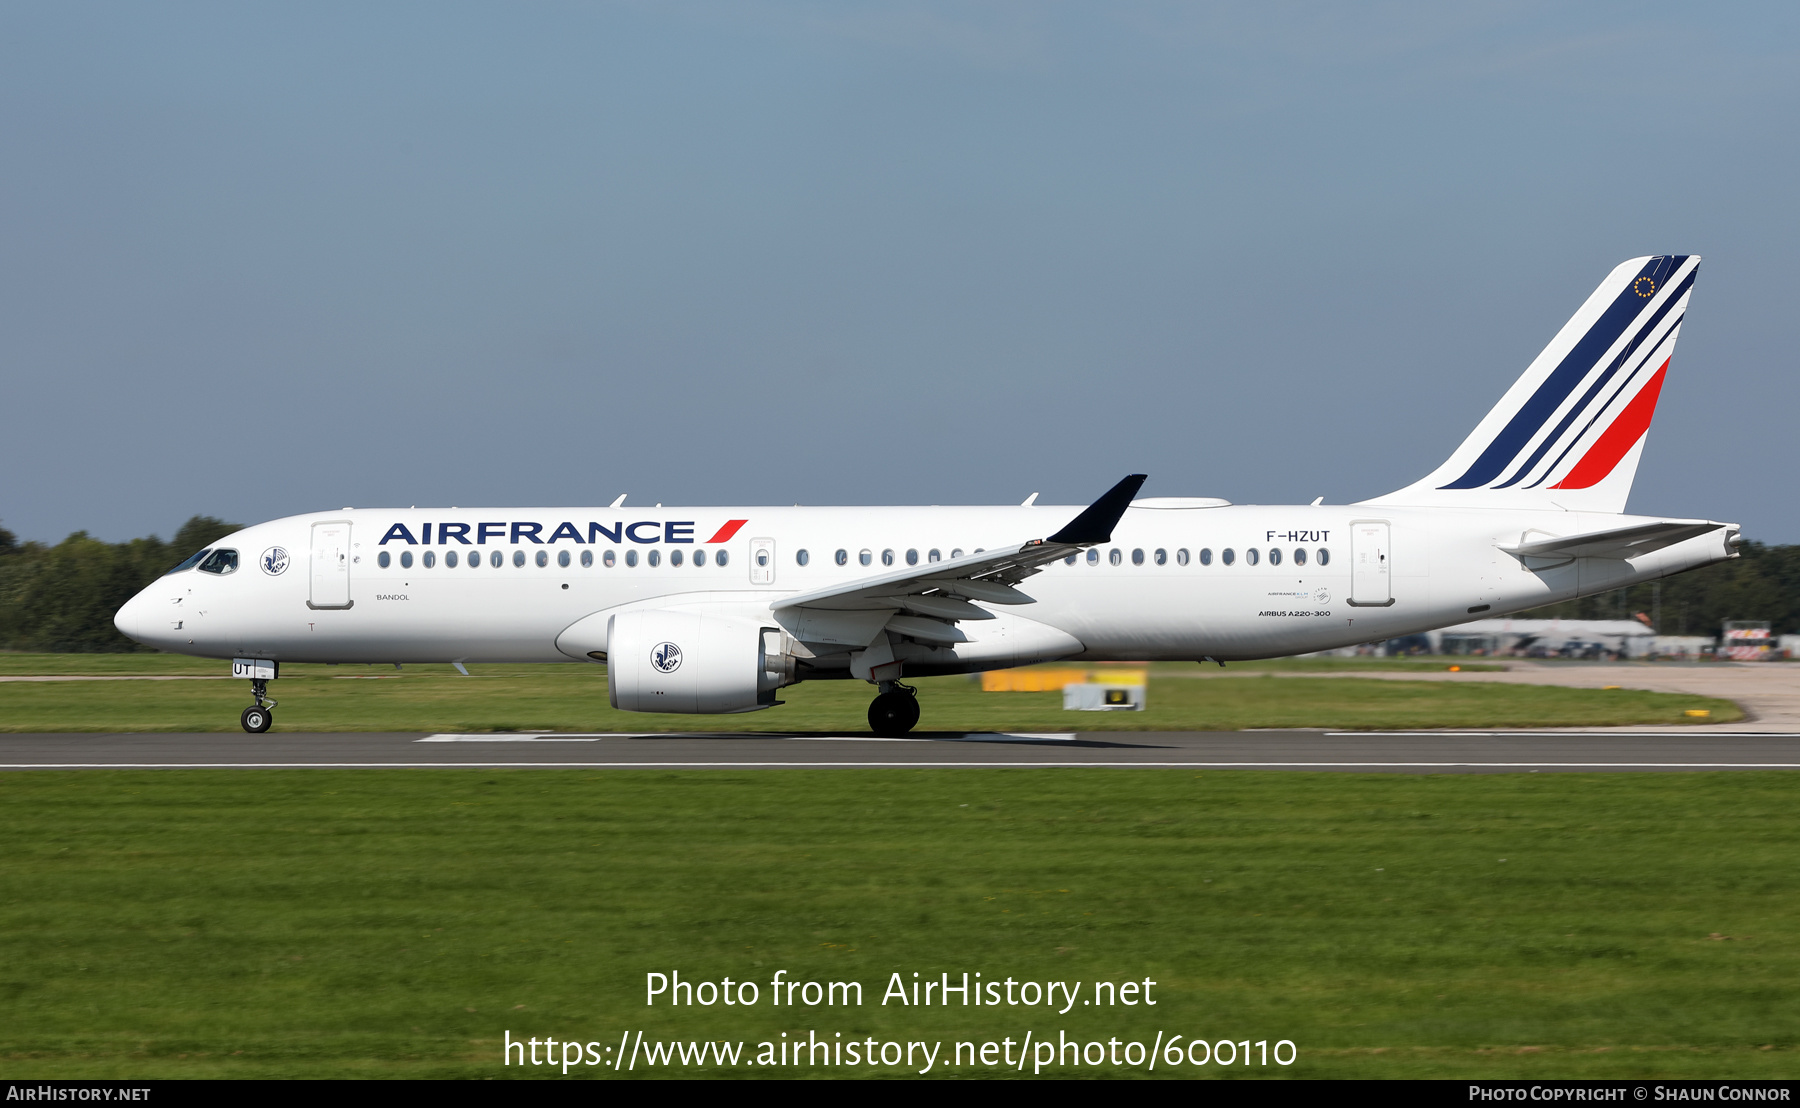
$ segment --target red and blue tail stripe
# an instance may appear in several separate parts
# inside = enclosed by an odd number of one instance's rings
[[[1553,472],[1574,444],[1566,433],[1585,414],[1592,413],[1582,432],[1606,406],[1594,411],[1594,401],[1606,391],[1606,385],[1658,329],[1673,308],[1685,299],[1698,269],[1684,266],[1690,256],[1677,255],[1649,258],[1502,429],[1460,477],[1438,487],[1443,489],[1508,488],[1531,476],[1542,458],[1561,443],[1563,451],[1548,472]],[[1593,380],[1581,399],[1567,410],[1553,431],[1538,441],[1539,434],[1583,382]],[[1499,480],[1534,441],[1538,444],[1506,480]],[[1670,275],[1681,274],[1673,292],[1663,288]],[[1603,358],[1617,349],[1597,377],[1593,374]],[[1681,318],[1678,314],[1664,334],[1673,333]],[[1527,487],[1539,485],[1549,473],[1541,473]]]

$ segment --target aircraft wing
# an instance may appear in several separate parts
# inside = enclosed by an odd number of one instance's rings
[[[968,641],[952,624],[960,620],[994,619],[994,614],[969,602],[975,600],[1004,605],[1030,604],[1035,599],[1013,587],[1049,563],[1090,546],[1110,541],[1112,530],[1145,480],[1145,475],[1129,475],[1053,535],[1047,537],[985,550],[956,559],[909,567],[778,600],[771,605],[776,611],[843,612],[888,612],[890,617],[870,628],[870,637],[884,626],[901,634],[939,643]]]
[[[1660,521],[1567,536],[1536,538],[1501,550],[1519,557],[1593,557],[1627,559],[1657,550],[1725,526],[1711,521]]]

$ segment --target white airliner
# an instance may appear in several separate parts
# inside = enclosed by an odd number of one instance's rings
[[[128,602],[115,617],[121,632],[156,649],[233,660],[235,674],[251,678],[255,704],[241,716],[246,731],[265,732],[273,718],[266,686],[282,662],[606,662],[616,709],[668,713],[740,713],[774,706],[779,688],[804,680],[855,679],[879,686],[868,716],[876,733],[902,734],[918,721],[917,699],[902,677],[966,673],[1051,660],[1233,660],[1287,655],[1383,639],[1609,590],[1735,557],[1740,540],[1735,524],[1622,515],[1698,267],[1698,256],[1661,256],[1629,260],[1609,275],[1449,459],[1424,479],[1394,493],[1348,505],[1240,506],[1201,496],[1134,499],[1145,478],[1130,475],[1088,507],[949,507],[633,508],[469,509],[354,509],[294,516],[248,527],[193,555]]]

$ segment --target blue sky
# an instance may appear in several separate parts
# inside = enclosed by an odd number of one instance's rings
[[[26,537],[167,535],[194,512],[247,521],[344,505],[676,503],[871,503],[1086,502],[1128,471],[1150,473],[1146,495],[1211,495],[1243,502],[1352,501],[1409,484],[1448,454],[1609,269],[1637,254],[1698,252],[1706,258],[1639,474],[1632,511],[1741,521],[1753,539],[1800,542],[1794,485],[1796,184],[1800,177],[1800,9],[1790,5],[814,4],[56,4],[0,6],[0,523]]]

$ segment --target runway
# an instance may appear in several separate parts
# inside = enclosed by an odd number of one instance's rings
[[[677,769],[1090,767],[1417,773],[1669,772],[1800,769],[1800,734],[1705,731],[1700,733],[1593,731],[1329,732],[1296,731],[1096,733],[918,733],[898,740],[839,733],[518,733],[514,734],[382,733],[139,733],[117,734],[61,733],[0,735],[0,770],[218,768],[243,769],[356,768],[488,768]]]

